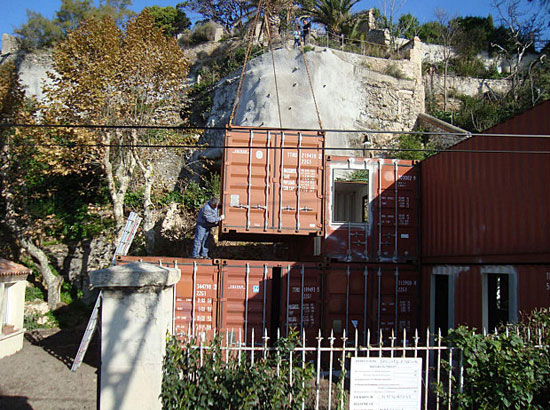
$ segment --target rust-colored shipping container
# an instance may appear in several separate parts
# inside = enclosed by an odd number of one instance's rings
[[[279,330],[282,337],[293,331],[304,333],[308,341],[314,341],[320,329],[325,339],[333,329],[337,337],[345,330],[352,339],[357,328],[362,342],[366,339],[366,329],[377,334],[381,329],[387,337],[396,323],[399,331],[406,329],[410,332],[417,325],[419,291],[418,270],[412,265],[349,263],[320,264],[291,261],[221,260],[210,261],[184,258],[119,256],[116,263],[121,264],[139,261],[181,269],[181,277],[175,288],[174,309],[174,332],[180,336],[189,331],[203,340],[210,340],[217,330],[229,335],[229,342],[252,342],[252,330],[254,329],[254,344],[262,344],[265,331],[272,340]]]
[[[304,332],[307,341],[313,342],[318,335],[318,331],[321,325],[322,309],[322,283],[323,269],[320,264],[295,262],[287,267],[287,270],[283,272],[281,291],[282,295],[282,308],[280,314],[282,324],[284,324],[285,335],[288,335],[290,331],[299,331],[301,336]]]
[[[287,336],[291,330],[305,331],[308,339],[315,336],[320,324],[320,304],[321,268],[316,264],[304,264],[292,262],[223,260],[219,262],[220,270],[220,291],[219,328],[223,331],[229,331],[232,335],[233,340],[237,340],[240,336],[242,340],[251,341],[253,328],[255,332],[254,343],[262,343],[265,331],[273,338],[279,330],[282,336]]]
[[[225,150],[222,169],[222,212],[226,217],[221,223],[220,233],[223,239],[241,239],[240,234],[257,235],[261,237],[267,235],[321,235],[323,231],[323,162],[324,134],[315,132],[275,130],[262,128],[232,127],[227,129],[225,139]]]
[[[413,265],[349,263],[332,263],[326,267],[324,279],[324,314],[323,327],[326,336],[332,330],[336,336],[342,336],[344,329],[350,340],[354,341],[356,329],[359,339],[358,343],[367,343],[367,329],[374,335],[378,335],[380,331],[388,338],[394,329],[399,332],[406,330],[410,337],[418,325],[420,316],[420,295],[419,270]]]
[[[425,306],[422,319],[423,326],[430,325],[432,332],[441,328],[444,334],[448,328],[455,328],[461,325],[482,329],[492,330],[501,323],[518,321],[521,312],[528,313],[537,308],[550,306],[550,265],[513,264],[465,265],[425,265],[422,269],[424,287],[422,305]]]
[[[277,290],[273,283],[273,276],[280,275],[281,264],[274,262],[227,260],[218,261],[220,272],[220,285],[219,330],[231,333],[232,341],[250,342],[252,337],[252,329],[254,329],[254,343],[261,343],[265,330],[271,335],[272,300],[278,296],[272,293]]]
[[[353,261],[377,261],[406,262],[415,261],[418,256],[418,231],[419,227],[418,216],[419,209],[418,202],[418,169],[412,161],[403,160],[337,157],[328,157],[326,163],[326,199],[325,222],[326,236],[322,252],[329,260],[346,262]]]
[[[166,257],[155,257],[117,256],[117,264],[122,264],[136,262],[152,263],[171,268],[180,268],[181,276],[175,288],[174,311],[173,331],[178,337],[190,331],[196,336],[204,340],[210,340],[217,329],[218,295],[218,266],[213,264],[212,260]]]
[[[475,136],[421,162],[422,209],[422,245],[423,261],[429,263],[547,263],[550,259],[550,186],[548,180],[550,173],[550,139],[544,137]],[[550,135],[550,102],[546,102],[487,131],[490,134],[507,134]]]

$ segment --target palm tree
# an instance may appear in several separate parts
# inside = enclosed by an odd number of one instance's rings
[[[324,25],[328,33],[339,35],[343,33],[346,27],[351,25],[355,14],[350,11],[352,7],[360,1],[358,0],[316,0],[311,13],[314,21],[323,25]]]

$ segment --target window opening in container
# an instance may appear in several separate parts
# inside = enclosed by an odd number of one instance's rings
[[[355,223],[364,223],[368,222],[369,210],[368,211],[369,201],[368,191],[369,183],[368,170],[334,169],[332,176],[333,185],[332,208],[332,222],[337,223],[344,223],[348,222]]]
[[[435,279],[435,303],[434,310],[435,312],[434,329],[436,333],[440,329],[443,336],[447,336],[450,325],[449,320],[449,287],[450,275],[434,275]]]
[[[277,331],[280,327],[281,303],[281,293],[282,271],[282,267],[273,267],[272,274],[271,299],[271,313],[270,328],[271,334],[268,335],[271,341],[275,341]]]
[[[487,274],[487,283],[488,321],[488,330],[490,331],[509,321],[509,312],[510,302],[509,275],[505,274]]]

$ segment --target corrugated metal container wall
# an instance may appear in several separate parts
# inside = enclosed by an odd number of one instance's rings
[[[220,264],[220,289],[219,330],[228,331],[232,334],[232,341],[250,342],[252,337],[252,329],[254,329],[254,343],[261,343],[265,330],[271,336],[271,309],[273,297],[273,268],[281,266],[273,262],[223,260]]]
[[[399,332],[406,330],[408,335],[412,337],[414,329],[418,327],[420,312],[420,274],[414,265],[348,263],[350,264],[332,263],[326,267],[324,291],[324,314],[323,327],[326,337],[332,329],[336,336],[341,336],[344,329],[350,340],[354,340],[356,328],[360,339],[358,343],[367,343],[367,329],[377,335],[382,331],[385,337],[389,337],[394,329]]]
[[[174,315],[174,331],[177,336],[190,332],[202,339],[211,339],[217,327],[218,295],[218,266],[209,261],[196,259],[165,257],[151,257],[117,256],[117,264],[122,264],[136,262],[143,262],[157,264],[168,267],[178,267],[181,272],[180,280],[176,285]]]
[[[250,342],[254,328],[254,343],[262,343],[265,330],[271,338],[275,337],[277,330],[283,336],[288,335],[291,330],[305,331],[307,340],[313,340],[320,325],[321,278],[322,272],[318,264],[304,264],[293,262],[222,260],[220,264],[220,289],[219,330],[231,332],[233,341],[239,340],[239,334],[242,339]]]
[[[318,335],[318,331],[321,325],[322,301],[322,278],[323,272],[322,268],[319,264],[311,263],[294,263],[293,265],[289,265],[283,273],[283,279],[281,289],[282,294],[281,323],[285,328],[285,335],[288,335],[291,330],[299,331],[301,336],[304,331],[307,341],[313,342]]]
[[[535,151],[550,151],[550,138],[475,136],[447,150],[421,162],[422,210],[422,249],[424,262],[435,263],[542,263],[550,260],[550,186],[548,180],[550,173],[550,155]],[[550,134],[550,103],[547,102],[488,131],[494,133]],[[452,152],[458,150],[526,151],[531,153],[496,152],[490,153],[468,152]]]
[[[223,238],[244,238],[238,234],[319,235],[323,233],[322,216],[324,135],[319,133],[233,127],[226,131],[226,146],[222,171],[222,211],[226,218],[221,223],[221,233]]]
[[[331,261],[379,261],[408,262],[416,260],[418,256],[418,231],[419,227],[418,216],[418,179],[419,171],[412,161],[384,159],[329,157],[326,163],[326,235],[324,253]]]
[[[443,330],[461,325],[491,330],[501,322],[516,321],[520,318],[520,312],[528,313],[537,308],[550,306],[550,265],[493,265],[423,265],[423,274],[424,288],[422,305],[426,307],[423,313],[423,326],[430,324],[432,331]]]

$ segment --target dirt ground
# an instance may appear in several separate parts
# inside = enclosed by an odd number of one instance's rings
[[[71,372],[70,368],[79,346],[84,329],[72,330],[46,329],[26,333],[23,349],[15,354],[0,360],[0,410],[23,410],[96,409],[98,357],[99,358],[97,334],[93,338],[82,364],[75,372]]]

